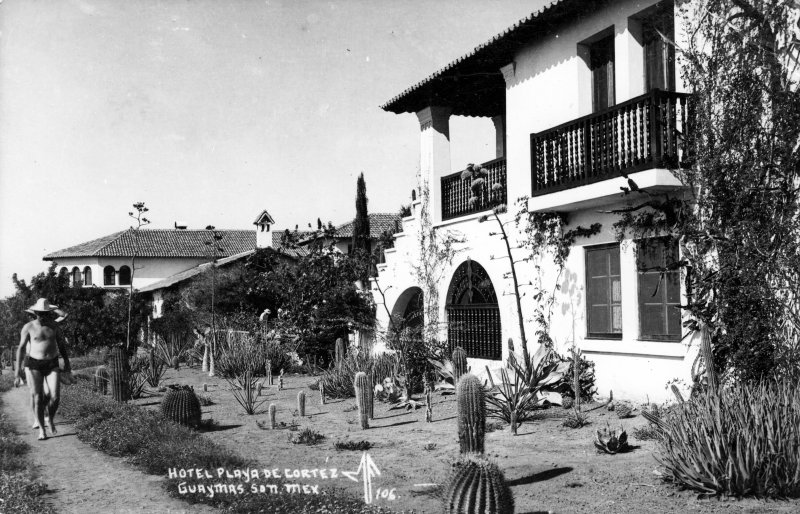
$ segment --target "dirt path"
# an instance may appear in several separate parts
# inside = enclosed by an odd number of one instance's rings
[[[217,512],[209,507],[188,504],[168,496],[161,486],[162,477],[144,474],[127,464],[121,459],[108,456],[95,450],[78,440],[73,426],[56,417],[57,436],[44,441],[36,441],[37,431],[31,429],[31,417],[29,413],[27,388],[18,388],[4,394],[4,409],[24,438],[32,447],[31,457],[38,468],[41,479],[52,490],[45,499],[60,513],[106,513],[153,512],[158,513]]]

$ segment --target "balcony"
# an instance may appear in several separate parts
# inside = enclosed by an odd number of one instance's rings
[[[543,132],[531,135],[532,195],[539,196],[655,168],[687,167],[689,120],[688,94],[654,90],[649,93],[601,111],[569,122]]]
[[[504,157],[481,164],[488,172],[485,182],[472,202],[473,192],[470,179],[461,179],[461,171],[441,178],[442,210],[442,220],[447,220],[487,210],[491,208],[494,203],[507,203],[506,161]],[[492,191],[495,184],[501,185],[499,191]]]

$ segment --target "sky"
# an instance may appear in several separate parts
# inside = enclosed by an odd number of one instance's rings
[[[419,164],[419,127],[415,114],[396,115],[379,109],[383,103],[539,8],[544,0],[350,0],[328,1],[296,0],[0,0],[0,298],[13,294],[12,273],[27,279],[46,268],[45,254],[128,228],[132,203],[144,201],[149,209],[150,228],[171,228],[177,220],[193,228],[252,229],[255,217],[265,208],[273,215],[277,229],[302,227],[318,218],[338,224],[354,218],[357,175],[364,172],[370,212],[395,212],[409,202]],[[494,158],[494,128],[489,118],[451,118],[451,161],[454,170]]]

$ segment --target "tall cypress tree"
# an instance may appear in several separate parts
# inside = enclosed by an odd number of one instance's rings
[[[352,246],[353,253],[362,250],[368,254],[370,251],[370,226],[367,208],[368,200],[366,194],[366,187],[363,172],[359,176],[357,182],[356,209],[356,216],[354,220]]]

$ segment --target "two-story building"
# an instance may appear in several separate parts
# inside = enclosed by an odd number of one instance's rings
[[[516,302],[505,245],[497,235],[497,222],[478,223],[491,204],[484,198],[474,198],[470,180],[461,177],[466,163],[450,162],[450,118],[454,116],[486,117],[494,123],[496,158],[482,165],[489,171],[482,195],[497,194],[509,210],[500,219],[510,222],[518,210],[515,200],[525,196],[529,212],[564,212],[568,229],[600,223],[600,233],[575,240],[562,271],[547,254],[516,264],[521,287],[523,317],[531,351],[536,350],[534,314],[539,306],[530,287],[538,286],[554,295],[549,333],[562,355],[574,344],[595,364],[599,393],[637,400],[667,398],[665,384],[675,378],[688,380],[696,349],[682,327],[681,299],[685,296],[679,271],[661,273],[652,270],[677,257],[680,249],[651,240],[656,252],[636,252],[643,242],[627,237],[620,242],[613,226],[620,216],[610,211],[628,206],[632,198],[620,190],[633,182],[642,193],[679,192],[683,187],[674,170],[684,165],[688,96],[680,79],[680,62],[672,42],[684,40],[682,20],[674,1],[634,0],[596,1],[556,0],[388,101],[382,108],[391,113],[417,115],[420,132],[420,180],[427,193],[429,224],[440,234],[461,234],[466,241],[457,245],[452,264],[442,263],[444,279],[438,284],[439,320],[446,322],[441,336],[466,349],[473,371],[501,366],[508,356],[507,339],[520,340]],[[409,315],[422,304],[424,289],[415,270],[420,259],[421,203],[417,201],[378,271],[388,310],[396,315]],[[525,240],[524,226],[506,225],[513,248]],[[530,256],[529,249],[513,249],[515,260]],[[378,309],[379,321],[386,327],[384,309]]]

